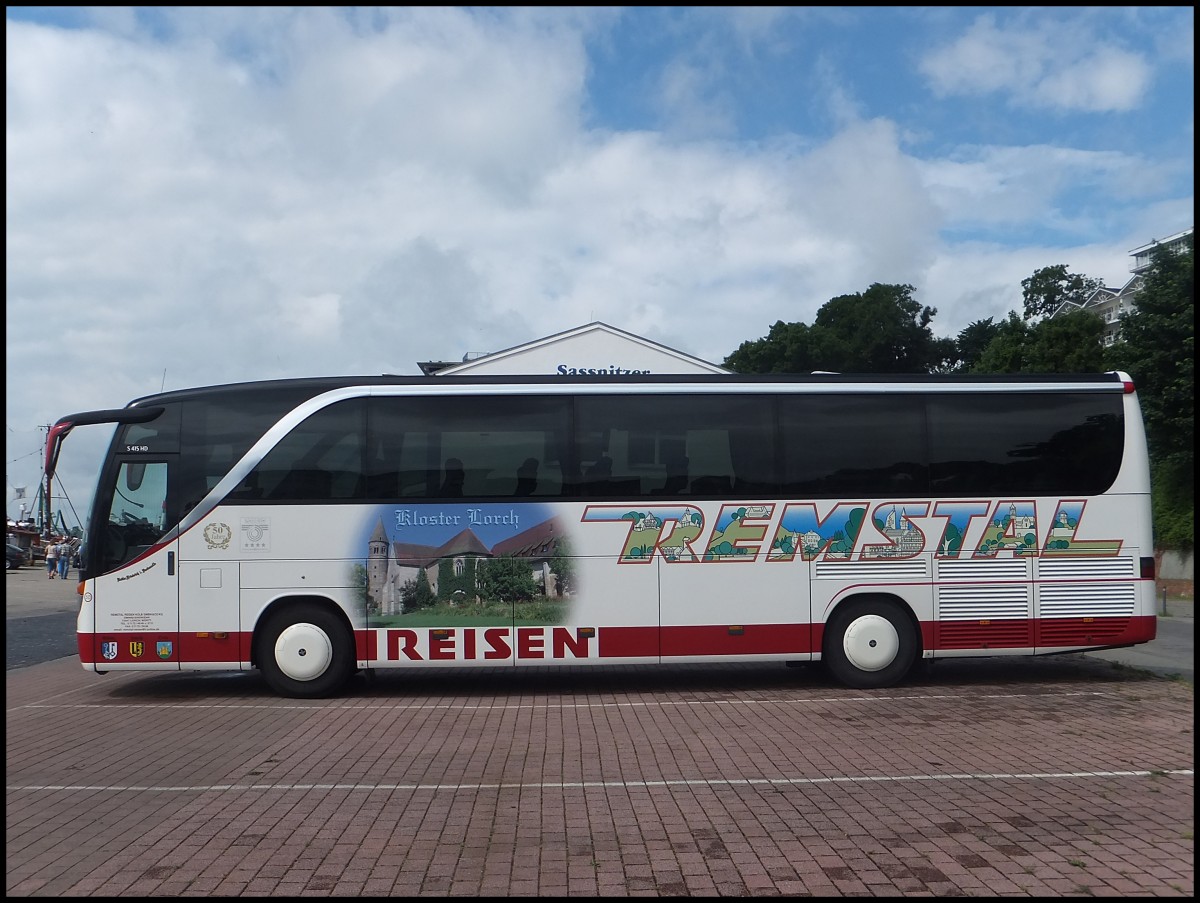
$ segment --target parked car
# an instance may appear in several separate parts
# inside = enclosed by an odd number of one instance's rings
[[[11,570],[19,568],[29,564],[29,553],[25,550],[11,542],[6,542],[6,570]]]

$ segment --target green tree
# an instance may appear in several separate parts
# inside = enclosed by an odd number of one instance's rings
[[[954,369],[960,371],[968,372],[972,370],[980,359],[984,351],[1000,331],[1000,327],[989,317],[985,320],[975,321],[971,323],[961,331],[955,341],[957,359]]]
[[[575,589],[576,569],[571,547],[567,539],[563,537],[557,540],[554,553],[550,561],[550,569],[555,578],[556,587],[546,587],[546,594],[560,597],[570,595]]]
[[[1025,372],[1038,373],[1099,373],[1105,369],[1105,356],[1103,342],[1104,320],[1091,311],[1078,310],[1061,313],[1056,317],[1039,322],[1030,329],[1025,357]]]
[[[1028,320],[1047,317],[1055,313],[1061,304],[1069,302],[1082,306],[1095,290],[1102,285],[1101,281],[1084,275],[1069,273],[1065,264],[1059,264],[1037,270],[1022,282],[1024,305],[1024,318]]]
[[[370,596],[368,589],[368,580],[367,569],[363,564],[355,563],[351,568],[351,584],[354,589],[354,597],[356,608],[359,614],[373,616],[379,614],[379,603]]]
[[[807,373],[818,368],[812,345],[811,328],[803,323],[787,323],[778,320],[770,329],[766,337],[744,342],[724,360],[724,366],[738,373]]]
[[[422,567],[418,572],[416,578],[405,582],[401,588],[401,600],[405,610],[414,610],[432,607],[436,600],[425,571]]]
[[[819,353],[828,363],[821,368],[842,372],[892,373],[925,373],[943,370],[955,356],[952,340],[935,338],[929,325],[937,309],[920,305],[913,296],[913,287],[909,285],[887,285],[874,283],[865,292],[833,298],[818,310],[813,328],[815,345]]]
[[[471,556],[465,556],[461,561],[461,573],[456,572],[456,561],[452,558],[445,558],[439,561],[438,568],[438,595],[443,600],[453,600],[456,595],[465,600],[474,598],[476,594],[476,567],[479,559]]]
[[[1107,358],[1110,367],[1129,372],[1136,386],[1145,422],[1153,476],[1155,526],[1159,547],[1189,549],[1194,548],[1194,236],[1189,236],[1181,253],[1161,246],[1152,251],[1150,269],[1143,275],[1134,310],[1121,319],[1120,340],[1110,347]]]
[[[539,588],[534,578],[528,561],[512,555],[507,555],[480,562],[482,566],[479,576],[479,590],[486,601],[500,601],[510,603],[531,600],[539,595]]]
[[[986,374],[1022,372],[1025,361],[1025,350],[1030,329],[1029,324],[1018,316],[1015,311],[1010,311],[1008,317],[996,327],[995,334],[971,368],[971,372]]]
[[[1092,312],[1079,310],[1061,313],[1056,317],[1032,324],[1018,317],[1015,311],[1010,311],[1008,318],[996,328],[995,335],[979,355],[970,372],[979,373],[1070,373],[1101,372],[1105,367],[1105,355],[1101,339],[1104,327],[1103,320]]]
[[[815,370],[868,373],[909,373],[940,372],[951,367],[957,355],[954,340],[935,338],[929,325],[937,310],[917,303],[911,285],[888,285],[875,283],[862,293],[834,297],[819,309],[813,325],[776,322],[766,338],[744,343],[724,361],[724,366],[741,373],[803,373]]]

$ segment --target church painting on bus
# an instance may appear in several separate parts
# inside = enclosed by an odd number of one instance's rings
[[[525,623],[552,624],[565,620],[567,603],[577,588],[564,524],[542,505],[456,505],[383,509],[375,516],[363,563],[355,565],[354,584],[361,588],[363,605],[372,626],[455,622],[475,625]]]

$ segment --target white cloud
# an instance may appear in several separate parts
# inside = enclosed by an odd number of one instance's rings
[[[921,162],[922,180],[951,225],[957,228],[987,224],[1023,224],[1035,220],[1045,224],[1062,217],[1062,196],[1069,192],[1094,192],[1108,198],[1122,196],[1166,179],[1161,169],[1138,158],[1111,151],[1090,151],[1034,145],[1021,147],[980,147],[959,149],[952,159],[932,159]]]
[[[341,325],[340,308],[340,297],[333,293],[325,293],[320,295],[295,298],[291,304],[285,304],[279,313],[279,320],[292,330],[298,340],[317,338],[337,341]],[[278,338],[285,341],[289,338],[285,333]]]
[[[1103,48],[1058,71],[1049,71],[1032,89],[1034,95],[1047,107],[1089,112],[1126,111],[1136,108],[1144,96],[1151,76],[1150,67],[1142,57],[1116,48]]]
[[[1089,112],[1128,111],[1140,104],[1151,82],[1151,68],[1145,57],[1099,40],[1091,34],[1084,17],[1031,25],[1024,19],[1009,27],[998,27],[992,14],[984,14],[958,39],[925,55],[919,66],[938,96],[1006,94],[1013,106]]]
[[[675,60],[665,67],[659,82],[655,109],[676,138],[691,138],[716,135],[731,136],[736,133],[736,117],[733,109],[734,99],[722,89],[719,68],[711,64],[698,64],[682,60]]]

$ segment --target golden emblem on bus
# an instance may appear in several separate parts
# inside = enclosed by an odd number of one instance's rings
[[[228,549],[232,536],[232,531],[229,525],[222,523],[208,523],[203,530],[203,536],[207,544],[209,549]]]
[[[134,658],[139,658],[144,654],[145,648],[144,642],[140,641],[131,641],[129,644],[129,655]]]

